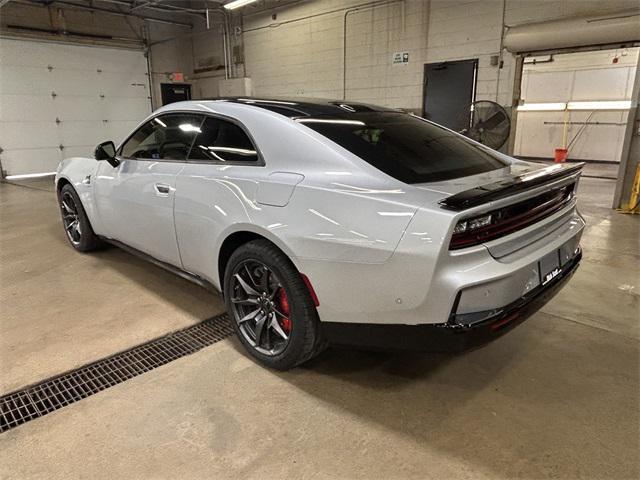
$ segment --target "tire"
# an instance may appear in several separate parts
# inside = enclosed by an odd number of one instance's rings
[[[66,184],[61,189],[58,196],[58,201],[61,213],[64,228],[67,239],[74,249],[81,252],[88,252],[96,249],[104,245],[95,234],[80,200],[75,190],[71,184]]]
[[[279,370],[287,370],[307,361],[319,353],[324,347],[320,332],[320,323],[314,301],[301,275],[288,257],[269,241],[261,239],[249,242],[239,247],[231,256],[226,266],[224,280],[225,303],[233,326],[240,340],[250,355],[263,365]],[[285,341],[283,333],[288,337]]]

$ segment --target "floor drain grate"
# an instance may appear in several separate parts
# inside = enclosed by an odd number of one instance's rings
[[[192,326],[153,340],[135,347],[17,391],[0,397],[0,433],[44,415],[87,397],[213,344],[232,335],[233,331],[226,314],[222,314]]]

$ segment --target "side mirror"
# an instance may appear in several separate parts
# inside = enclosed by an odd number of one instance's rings
[[[118,166],[119,162],[116,158],[116,149],[114,143],[111,141],[107,141],[98,145],[95,149],[94,154],[94,158],[99,161],[105,160],[114,168]]]

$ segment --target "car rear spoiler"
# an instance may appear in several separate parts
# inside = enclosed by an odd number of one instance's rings
[[[549,182],[579,174],[585,163],[576,163],[574,164],[557,164],[537,170],[518,175],[496,182],[472,188],[453,195],[438,202],[442,207],[450,210],[459,211],[513,195],[536,187]]]

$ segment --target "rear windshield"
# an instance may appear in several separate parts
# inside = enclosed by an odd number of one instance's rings
[[[502,168],[509,165],[490,152],[443,128],[411,115],[400,112],[374,112],[349,115],[348,119],[334,119],[327,117],[303,118],[298,121],[318,132],[351,152],[378,169],[402,182],[411,184],[440,181],[477,174]]]

